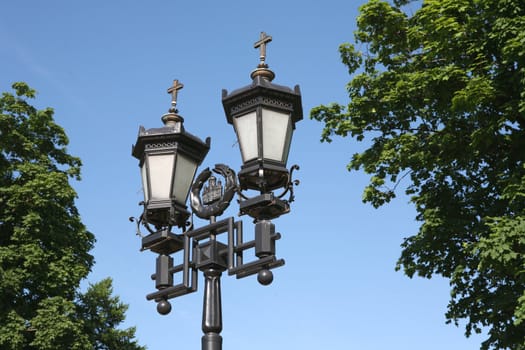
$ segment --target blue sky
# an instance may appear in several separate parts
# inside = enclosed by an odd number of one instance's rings
[[[52,0],[44,1],[4,1],[0,14],[0,91],[7,91],[13,81],[25,81],[39,92],[34,104],[39,108],[54,107],[56,121],[64,127],[70,139],[69,151],[83,160],[83,180],[73,184],[79,195],[77,204],[84,222],[98,239],[93,253],[97,262],[89,278],[92,283],[108,276],[113,277],[115,293],[130,305],[125,326],[136,326],[138,341],[152,350],[172,348],[200,349],[203,280],[197,293],[172,300],[173,310],[167,317],[157,314],[155,304],[144,297],[155,289],[149,277],[154,270],[155,254],[139,251],[140,241],[127,217],[140,215],[141,183],[136,160],[130,154],[140,124],[147,128],[161,126],[160,118],[169,108],[170,98],[166,91],[176,77],[186,86],[179,94],[178,107],[187,131],[202,138],[212,137],[212,148],[201,168],[223,162],[238,170],[241,162],[233,128],[227,124],[221,104],[221,89],[231,90],[250,84],[249,74],[258,63],[258,51],[252,48],[262,30],[274,37],[267,50],[267,62],[276,74],[275,84],[301,87],[305,120],[298,123],[288,163],[302,166],[297,176],[301,181],[291,213],[274,221],[283,238],[277,242],[277,255],[286,260],[286,265],[274,271],[274,283],[267,287],[260,286],[254,277],[238,280],[224,274],[222,280],[224,349],[285,349],[293,347],[305,350],[325,348],[374,350],[385,349],[478,349],[482,337],[464,338],[463,329],[445,324],[444,314],[449,296],[448,281],[440,279],[409,279],[394,269],[403,238],[417,232],[414,209],[402,194],[392,203],[378,211],[360,201],[367,175],[345,170],[351,155],[366,146],[350,139],[338,139],[327,145],[319,142],[322,125],[309,119],[309,109],[323,103],[346,102],[345,85],[350,79],[338,56],[338,44],[352,40],[358,8],[365,1],[207,1],[68,1]],[[251,219],[244,218],[246,232],[250,232]],[[235,204],[226,215],[237,215]]]

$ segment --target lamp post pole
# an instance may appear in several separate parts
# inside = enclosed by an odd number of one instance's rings
[[[271,220],[289,212],[294,197],[293,188],[299,182],[292,179],[292,172],[299,167],[294,165],[288,170],[286,165],[295,123],[302,119],[301,95],[298,85],[293,89],[271,83],[275,76],[266,63],[266,46],[273,39],[265,33],[261,33],[260,39],[253,45],[260,50],[260,62],[251,74],[252,84],[229,93],[223,89],[222,102],[228,123],[232,124],[238,137],[243,164],[238,175],[225,164],[216,164],[212,170],[206,168],[194,179],[197,168],[202,162],[210,147],[210,138],[204,142],[185,131],[182,118],[176,109],[178,92],[183,86],[177,79],[168,91],[172,98],[170,110],[162,118],[164,127],[145,130],[142,126],[131,154],[139,160],[144,191],[143,212],[138,219],[129,218],[137,223],[137,232],[142,238],[141,250],[149,250],[158,254],[155,272],[151,277],[155,282],[156,291],[147,295],[146,299],[156,301],[158,313],[165,315],[171,311],[170,299],[197,291],[198,270],[204,274],[204,289],[202,323],[202,350],[222,350],[222,312],[220,279],[224,271],[241,278],[257,274],[260,284],[269,285],[273,279],[272,269],[283,265],[285,260],[276,258],[276,241],[281,237]],[[246,241],[243,232],[243,222],[232,217],[216,220],[227,209],[236,194],[238,198],[240,215],[247,215],[255,220],[254,239]],[[209,220],[209,224],[197,228],[188,222],[190,215]],[[253,249],[256,259],[245,263],[243,252]],[[190,196],[191,212],[187,210],[186,202]],[[144,236],[140,230],[142,224],[148,233]],[[213,174],[223,177],[224,184],[219,180]],[[180,233],[171,232],[176,227],[180,228]],[[174,265],[175,258],[181,262]]]
[[[222,350],[222,337],[220,333],[222,330],[222,312],[221,293],[220,278],[223,271],[216,268],[210,267],[203,270],[205,281],[203,308],[202,330],[204,334],[202,338],[202,350]]]

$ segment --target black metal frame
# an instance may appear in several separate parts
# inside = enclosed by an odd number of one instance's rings
[[[223,270],[228,270],[228,274],[241,278],[284,265],[285,261],[275,257],[275,241],[281,238],[280,233],[275,233],[275,228],[271,220],[275,215],[260,215],[255,223],[255,235],[253,240],[245,241],[242,221],[235,221],[234,217],[229,217],[217,222],[214,215],[210,219],[210,224],[202,227],[188,230],[179,235],[172,233],[169,228],[158,231],[145,236],[138,232],[142,237],[142,250],[149,250],[165,257],[183,250],[182,263],[176,266],[170,263],[157,264],[156,272],[150,277],[155,280],[158,291],[147,295],[147,299],[159,302],[193,292],[197,290],[196,271],[211,266]],[[286,201],[273,196],[272,192],[249,199],[240,200],[241,214],[252,212],[278,212],[277,216],[289,211],[289,202],[293,200],[293,185],[299,183],[295,181],[289,183],[284,194],[290,191],[290,198]],[[251,248],[255,249],[256,260],[245,263],[243,252]],[[173,275],[181,271],[183,275],[181,284],[173,285]],[[227,233],[227,244],[220,243],[216,238],[223,233]],[[147,223],[140,218],[137,225],[142,224],[147,227]],[[287,209],[281,212],[281,208]]]
[[[198,288],[198,270],[203,272],[205,283],[202,328],[202,350],[222,350],[222,313],[220,283],[221,273],[227,270],[229,275],[235,275],[238,279],[258,274],[258,281],[265,286],[273,281],[272,269],[284,265],[285,261],[276,257],[275,241],[281,238],[280,233],[275,233],[275,225],[269,220],[289,211],[289,202],[293,200],[293,187],[299,181],[291,181],[291,175],[280,198],[274,197],[273,193],[267,193],[251,198],[245,197],[232,179],[235,175],[234,171],[222,164],[217,164],[213,171],[224,176],[229,187],[228,191],[219,191],[208,203],[207,208],[203,207],[200,196],[204,181],[210,178],[211,170],[205,169],[196,179],[191,192],[193,209],[202,217],[210,219],[210,224],[195,229],[191,224],[190,229],[178,235],[171,232],[171,226],[145,236],[141,235],[139,227],[141,223],[150,229],[144,221],[144,215],[137,221],[138,232],[142,237],[142,250],[150,250],[158,254],[156,261],[156,271],[151,277],[155,282],[156,292],[148,294],[146,298],[157,302],[157,309],[160,314],[168,314],[171,310],[169,299],[195,292]],[[232,198],[232,192],[239,193],[241,214],[259,215],[255,222],[254,240],[244,241],[243,221],[235,221],[233,216],[216,222],[216,214],[220,215],[229,204]],[[257,259],[245,263],[244,252],[253,248]],[[182,263],[174,266],[171,255],[182,250]],[[217,237],[227,232],[227,245],[220,241]],[[175,285],[173,277],[178,274],[182,274],[181,282]],[[280,199],[287,193],[291,194],[288,200]],[[289,174],[299,167],[293,166]],[[208,190],[216,190],[210,186]],[[219,203],[223,205],[213,205]]]

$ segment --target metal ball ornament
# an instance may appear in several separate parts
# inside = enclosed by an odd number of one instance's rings
[[[169,314],[172,308],[171,304],[167,300],[163,300],[157,303],[157,310],[159,314],[164,315],[165,315]]]
[[[273,273],[269,270],[264,269],[260,271],[259,270],[257,278],[258,282],[262,285],[268,285],[272,283],[273,279]]]

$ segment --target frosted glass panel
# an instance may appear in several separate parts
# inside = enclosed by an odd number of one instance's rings
[[[252,159],[257,158],[258,149],[257,134],[257,128],[256,113],[255,111],[248,114],[233,119],[233,122],[240,146],[243,162],[245,162]]]
[[[174,181],[173,192],[176,201],[180,203],[185,204],[189,191],[191,185],[197,168],[197,164],[188,158],[184,156],[179,154],[176,161],[176,173]]]
[[[171,178],[173,170],[174,154],[148,155],[148,167],[151,191],[150,195],[152,200],[162,200],[169,199],[170,197]]]
[[[291,136],[291,132],[292,128],[290,115],[286,113],[282,113],[267,109],[263,109],[262,113],[263,135],[263,158],[270,159],[286,163]]]
[[[149,199],[148,182],[146,168],[147,170],[146,162],[144,162],[141,168],[141,174],[143,190],[144,197],[144,201],[147,202]]]

